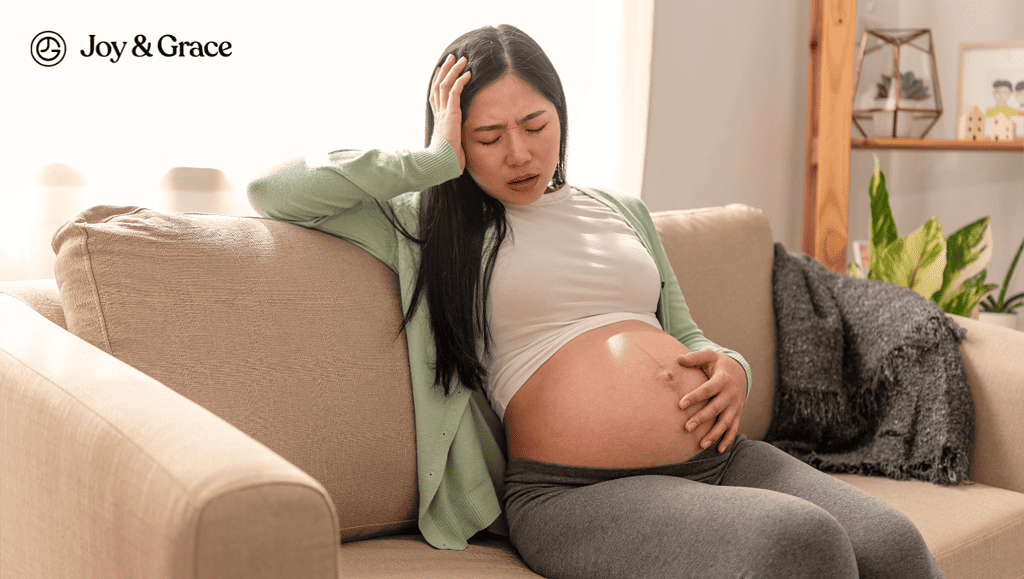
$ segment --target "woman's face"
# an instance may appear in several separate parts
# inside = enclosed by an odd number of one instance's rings
[[[553,176],[558,163],[561,127],[555,106],[531,86],[512,74],[508,74],[477,93],[463,121],[462,142],[466,157],[466,169],[477,184],[489,195],[505,203],[519,205],[531,204],[543,195]]]

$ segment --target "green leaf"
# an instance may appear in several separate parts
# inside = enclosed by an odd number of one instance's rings
[[[877,259],[872,258],[872,278],[877,273],[877,279],[887,280],[912,289],[924,297],[929,299],[941,288],[946,261],[946,242],[937,218],[933,218],[904,238],[897,239],[886,246]]]
[[[1024,304],[1024,292],[1013,295],[1005,301],[1004,305],[1009,306],[1017,307]]]
[[[984,270],[990,260],[992,243],[988,217],[984,217],[954,232],[946,241],[946,265],[944,271],[942,288],[933,296],[933,300],[941,305],[946,295],[970,279],[976,277],[979,272]]]
[[[947,313],[970,317],[974,308],[982,297],[998,287],[994,284],[986,284],[985,279],[987,274],[986,270],[982,270],[972,277],[966,280],[959,286],[947,292],[941,300],[936,300],[941,309]]]
[[[1013,295],[1005,301],[998,300],[992,295],[988,295],[981,303],[981,310],[984,311],[997,313],[1004,312],[1009,312],[1023,305],[1024,305],[1024,292]]]
[[[880,170],[878,157],[874,156],[874,172],[869,187],[871,211],[869,265],[869,279],[887,279],[883,277],[875,277],[880,275],[880,271],[876,269],[877,262],[887,246],[896,241],[898,237],[897,230],[889,202],[884,175]]]
[[[1024,249],[1024,240],[1022,240],[1021,244],[1018,248],[1015,255],[1012,260],[1011,264],[1008,269],[1006,276],[1002,285],[1002,289],[999,295],[998,302],[999,306],[1004,304],[1004,298],[1014,271],[1022,252]],[[1011,302],[1016,296],[1010,298],[1007,302]]]

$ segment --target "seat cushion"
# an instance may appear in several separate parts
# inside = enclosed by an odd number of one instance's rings
[[[835,475],[840,479],[871,493],[902,511],[917,525],[946,579],[971,579],[1024,576],[1024,494],[979,484],[944,487],[920,481],[896,481],[886,478],[851,475]],[[405,535],[342,544],[339,554],[343,576],[361,579],[490,577],[501,578],[538,577],[529,570],[508,541],[473,541],[465,552],[442,551],[431,548],[420,536]]]
[[[349,579],[478,579],[537,579],[541,577],[529,569],[509,542],[504,540],[484,540],[472,539],[467,549],[463,551],[440,550],[432,548],[420,535],[400,535],[343,544],[339,552],[339,567],[342,577]]]
[[[897,481],[885,478],[853,475],[835,475],[840,479],[854,485],[887,502],[908,516],[917,526],[946,579],[967,579],[999,577],[1024,577],[1024,494],[980,484],[973,484],[944,487],[921,481]]]
[[[320,232],[267,219],[161,213],[136,207],[97,206],[78,215],[54,235],[55,271],[69,331],[183,394],[259,441],[318,480],[329,493],[338,512],[344,540],[415,527],[417,496],[413,415],[406,342],[398,332],[400,320],[396,278],[388,268],[353,244]]]

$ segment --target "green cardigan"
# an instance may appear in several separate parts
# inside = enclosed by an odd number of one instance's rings
[[[455,154],[446,140],[440,139],[429,148],[421,151],[338,150],[319,160],[298,159],[282,164],[249,184],[248,193],[252,206],[264,216],[328,232],[353,242],[390,267],[398,275],[403,311],[408,310],[416,278],[419,247],[397,231],[381,212],[374,200],[392,207],[399,223],[414,235],[418,234],[419,191],[455,178],[461,174]],[[506,461],[492,429],[498,420],[484,400],[459,387],[447,397],[433,385],[434,344],[424,308],[419,308],[406,329],[415,416],[419,494],[419,529],[427,541],[436,548],[462,550],[471,536],[493,524],[501,515],[499,491]],[[743,367],[750,385],[750,368],[741,355],[709,342],[693,322],[645,205],[638,199],[613,196],[598,190],[581,190],[616,210],[633,228],[656,262],[663,285],[657,314],[665,330],[691,350],[710,348],[735,358]]]

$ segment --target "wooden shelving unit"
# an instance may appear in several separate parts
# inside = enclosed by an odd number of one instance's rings
[[[856,0],[812,0],[809,55],[802,250],[833,271],[845,272],[849,205],[850,149],[1003,152],[1024,151],[1024,140],[975,142],[954,140],[882,138],[875,139],[851,138],[854,53],[855,40]]]
[[[813,0],[811,7],[808,78],[807,122],[805,160],[802,251],[834,271],[845,271],[846,257],[852,115],[852,81],[854,61],[854,34],[856,18],[856,0],[828,0]]]
[[[996,151],[1019,152],[1024,151],[1024,140],[1000,141],[976,141],[932,139],[882,138],[853,138],[850,142],[851,149],[915,150],[942,150],[965,151]]]

